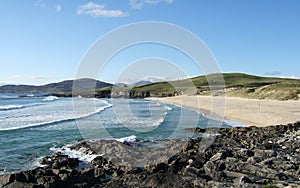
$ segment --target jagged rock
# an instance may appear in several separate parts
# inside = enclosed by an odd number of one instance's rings
[[[91,163],[92,166],[80,169],[78,165],[80,160],[70,158],[66,155],[56,154],[50,157],[45,157],[41,162],[47,166],[27,171],[6,175],[0,176],[0,187],[102,187],[261,187],[271,185],[279,187],[289,186],[296,187],[299,185],[300,177],[300,159],[299,155],[300,149],[300,122],[295,124],[274,126],[259,128],[254,127],[227,129],[220,129],[220,135],[214,137],[215,141],[208,147],[204,149],[200,149],[201,138],[195,138],[187,140],[167,140],[162,142],[171,144],[169,148],[161,151],[157,150],[150,152],[146,159],[132,158],[133,152],[144,151],[148,149],[146,147],[141,150],[134,144],[127,145],[113,141],[104,141],[94,142],[90,145],[91,142],[82,142],[72,147],[75,150],[85,148],[84,151],[88,154],[111,153],[105,155],[96,157]],[[145,167],[137,167],[131,165],[135,163],[139,165],[142,161]],[[154,158],[155,163],[147,163]],[[193,131],[203,131],[200,128]],[[119,160],[123,161],[116,164]]]
[[[41,164],[46,165],[47,165],[48,168],[55,169],[59,169],[63,167],[66,168],[73,168],[78,166],[79,164],[79,160],[76,158],[70,158],[66,155],[57,154],[54,156],[50,157],[46,157],[42,159]]]

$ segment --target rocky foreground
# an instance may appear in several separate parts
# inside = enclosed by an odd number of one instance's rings
[[[294,124],[273,126],[263,128],[251,127],[243,127],[231,129],[221,129],[218,136],[212,137],[190,139],[181,145],[179,140],[167,141],[170,147],[147,151],[146,147],[143,147],[138,150],[132,148],[140,148],[135,145],[128,143],[118,143],[114,141],[82,142],[73,147],[74,150],[85,148],[86,154],[97,154],[106,152],[104,155],[95,157],[91,163],[82,167],[81,163],[78,159],[70,158],[66,155],[56,154],[53,156],[44,158],[41,163],[46,166],[27,171],[4,175],[0,177],[0,187],[88,187],[300,187],[300,122]],[[215,141],[207,147],[203,147],[202,143],[209,142],[210,139]],[[133,162],[140,164],[143,163],[144,167],[134,167]],[[204,132],[204,130],[196,128],[190,130],[198,132]],[[140,153],[143,157],[132,156],[134,153]],[[145,160],[147,161],[152,160],[153,163],[144,164]],[[150,154],[145,157],[142,152]],[[136,158],[136,161],[130,160],[132,157]],[[161,151],[172,151],[176,151],[176,153]]]

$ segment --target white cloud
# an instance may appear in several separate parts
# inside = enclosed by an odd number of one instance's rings
[[[165,3],[169,4],[173,3],[174,0],[130,0],[129,2],[129,6],[130,4],[131,8],[136,9],[141,9],[143,6],[148,5],[153,5],[164,2]]]
[[[105,6],[101,4],[98,4],[91,2],[88,3],[83,5],[78,8],[77,13],[78,15],[85,14],[97,17],[121,17],[128,16],[128,13],[124,12],[120,10],[111,10],[105,9]]]
[[[61,5],[57,5],[56,8],[55,6],[56,12],[60,12],[61,10]]]
[[[294,76],[280,76],[280,78],[285,78],[296,79],[300,79],[300,77],[298,76],[292,75]]]

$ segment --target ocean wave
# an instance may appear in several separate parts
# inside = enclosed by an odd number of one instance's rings
[[[32,103],[32,104],[16,105],[6,105],[0,106],[0,111],[6,111],[13,110],[22,109],[24,108],[37,106],[44,105],[40,103]]]
[[[43,101],[49,101],[58,100],[59,98],[55,96],[49,96],[45,98],[44,97]]]
[[[59,148],[53,147],[52,147],[49,149],[51,152],[64,154],[65,155],[67,155],[71,158],[77,158],[81,161],[86,162],[90,162],[98,156],[102,156],[103,155],[99,155],[93,154],[87,149],[83,147],[82,147],[78,150],[73,149],[72,146],[73,145],[67,145]]]
[[[132,136],[124,137],[116,139],[115,140],[122,143],[133,143],[137,141],[137,137],[134,135],[130,135]]]
[[[90,116],[98,113],[106,109],[106,108],[110,108],[112,105],[108,103],[106,106],[102,106],[90,112],[86,112],[82,113],[82,111],[76,111],[68,115],[62,114],[66,112],[59,113],[60,118],[54,115],[50,114],[41,114],[37,116],[32,115],[30,116],[26,116],[23,118],[23,122],[27,123],[28,122],[32,122],[34,123],[25,124],[17,126],[11,126],[12,124],[15,125],[14,123],[11,123],[6,126],[4,125],[0,125],[0,131],[5,131],[21,129],[35,127],[43,126],[58,123],[89,117]],[[12,116],[14,117],[9,117],[4,121],[8,121],[20,123],[22,120],[19,118],[22,116],[16,116],[18,117]],[[34,121],[38,121],[39,122],[34,122]]]
[[[232,120],[224,119],[223,122],[233,127],[248,127],[250,126],[246,124],[235,120]]]
[[[0,100],[1,98],[4,99],[10,99],[21,98],[19,96],[13,95],[0,95]]]
[[[147,129],[148,132],[150,127],[152,129],[161,125],[165,120],[165,115],[157,118],[140,119],[132,117],[130,118],[125,119],[125,118],[114,120],[117,122],[114,122],[110,121],[109,124],[103,126],[106,128],[116,128],[125,127],[133,129],[139,129],[139,128],[143,129]]]
[[[5,106],[0,106],[0,111],[3,111],[17,109],[23,108],[26,106],[20,105],[3,105]]]
[[[174,109],[168,106],[165,106],[166,110],[170,111]]]

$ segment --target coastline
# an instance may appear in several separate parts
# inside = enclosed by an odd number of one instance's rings
[[[145,99],[150,100],[154,100],[162,102],[169,103],[185,108],[193,110],[203,114],[208,117],[214,119],[219,119],[231,122],[240,122],[244,125],[263,127],[271,125],[285,124],[292,123],[296,122],[300,120],[300,100],[279,101],[273,100],[268,100],[250,99],[234,97],[223,97],[201,96],[174,96],[176,97],[157,98],[153,97]],[[214,108],[212,110],[212,104],[214,104]]]
[[[204,139],[200,137],[182,140],[162,140],[162,147],[140,147],[140,142],[132,143],[121,142],[114,140],[82,141],[69,147],[69,151],[82,153],[86,156],[92,156],[89,163],[82,167],[82,160],[59,152],[40,161],[43,166],[30,170],[17,172],[0,176],[0,187],[6,188],[13,187],[43,187],[47,188],[56,187],[266,187],[270,186],[279,187],[299,187],[300,181],[299,157],[300,145],[300,122],[292,124],[263,127],[237,127],[232,129],[224,128],[220,129],[220,134]],[[146,157],[140,158],[140,152],[146,152]],[[193,131],[201,132],[205,129],[198,128]],[[215,141],[210,143],[211,137]],[[206,146],[207,140],[210,144]]]

